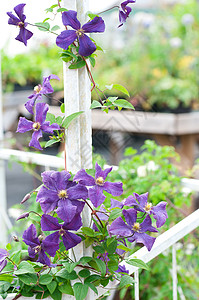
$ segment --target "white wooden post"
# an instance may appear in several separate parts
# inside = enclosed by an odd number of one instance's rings
[[[176,245],[175,243],[172,247],[172,271],[173,287],[173,300],[177,300],[177,268],[176,253]]]
[[[134,274],[135,281],[134,286],[134,288],[135,300],[139,300],[139,270],[136,270]]]
[[[5,245],[7,241],[6,227],[4,218],[7,207],[6,202],[6,188],[5,169],[5,163],[4,161],[0,159],[0,231],[1,229],[0,236],[0,244],[1,244]],[[2,89],[1,70],[1,55],[0,58],[0,148],[3,148],[3,140],[4,136],[3,131],[3,108],[2,93]]]
[[[91,106],[91,86],[86,67],[79,70],[72,70],[68,69],[68,64],[64,63],[64,99],[66,116],[79,111],[85,111],[82,115],[73,121],[66,132],[66,166],[68,171],[75,173],[82,168],[92,168],[92,160],[91,117],[90,104]],[[64,0],[64,6],[65,8],[77,11],[77,16],[82,26],[86,21],[86,13],[88,9],[89,0]],[[91,249],[85,248],[83,243],[75,247],[74,253],[70,253],[72,258],[80,259],[84,255],[91,255]],[[89,226],[90,220],[90,209],[86,206],[83,211],[83,226]],[[93,300],[97,298],[93,291],[89,291],[86,300]],[[67,299],[72,299],[71,297],[67,297]]]

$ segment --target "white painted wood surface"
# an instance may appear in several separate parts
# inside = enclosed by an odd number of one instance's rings
[[[7,208],[6,201],[6,191],[5,166],[5,162],[2,160],[0,160],[0,213],[0,228],[1,232],[0,237],[0,244],[2,243],[4,246],[7,240],[6,229],[6,228],[4,216],[4,211],[5,213]],[[1,55],[0,58],[0,151],[3,147],[3,141],[4,137],[3,128],[3,112],[2,93],[2,87],[1,68]]]

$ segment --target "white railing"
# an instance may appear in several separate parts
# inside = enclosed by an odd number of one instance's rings
[[[194,212],[185,218],[177,224],[162,234],[157,238],[151,251],[149,252],[146,247],[143,247],[132,255],[131,258],[136,257],[142,260],[146,263],[150,261],[170,247],[172,247],[172,267],[173,289],[173,300],[177,300],[177,293],[182,293],[182,291],[178,288],[177,283],[177,276],[176,253],[175,244],[186,235],[195,229],[199,226],[199,209]],[[64,164],[64,160],[63,158],[50,155],[40,154],[9,149],[0,149],[0,160],[8,160],[12,157],[21,162],[32,163],[43,166],[47,169],[52,168],[63,168]],[[130,274],[135,274],[135,300],[139,300],[139,275],[138,268],[126,264],[126,268],[129,270]],[[182,181],[182,185],[194,191],[199,191],[199,180],[183,178]],[[4,219],[7,226],[10,227],[10,221],[4,210]],[[114,293],[112,293],[107,300],[112,300],[114,296]],[[0,202],[3,199],[1,197]],[[5,202],[5,199],[2,201]],[[0,203],[1,208],[1,202]]]

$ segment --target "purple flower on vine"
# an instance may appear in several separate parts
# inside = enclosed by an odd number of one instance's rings
[[[131,14],[132,9],[128,6],[126,6],[130,3],[134,3],[137,1],[133,0],[128,0],[123,2],[122,1],[119,11],[119,19],[120,25],[117,27],[121,27],[123,24],[124,22],[125,24],[127,17],[128,19],[130,12]]]
[[[7,264],[7,259],[6,259],[8,256],[9,255],[7,251],[3,249],[0,249],[0,272],[4,269]]]
[[[159,203],[155,206],[152,205],[152,203],[148,202],[148,193],[145,193],[140,195],[136,193],[134,193],[133,196],[130,196],[126,199],[125,204],[127,206],[134,206],[135,210],[145,213],[146,213],[149,215],[153,215],[153,216],[156,221],[156,225],[158,228],[164,225],[165,222],[168,217],[166,209],[167,202],[163,202],[163,201]]]
[[[23,117],[20,117],[18,125],[17,132],[23,133],[29,131],[33,130],[32,138],[29,144],[29,146],[35,147],[36,148],[40,150],[42,150],[42,148],[38,140],[42,137],[42,131],[48,133],[53,134],[54,129],[55,130],[59,130],[60,128],[58,124],[54,123],[50,125],[50,121],[46,121],[46,118],[47,112],[49,108],[48,104],[44,103],[37,103],[36,105],[35,122],[30,121]]]
[[[150,236],[146,233],[147,231],[152,232],[158,232],[156,228],[152,226],[152,224],[150,216],[148,214],[142,223],[137,222],[137,211],[134,209],[129,209],[127,210],[123,210],[123,214],[125,218],[126,222],[126,224],[123,220],[122,217],[119,217],[113,221],[111,225],[110,224],[109,232],[111,235],[115,235],[121,237],[127,237],[128,241],[132,242],[136,241],[137,243],[141,243],[145,245],[148,250],[149,251],[150,251],[155,241],[155,238]]]
[[[96,49],[96,45],[94,43],[86,34],[87,33],[98,32],[104,32],[105,30],[105,25],[103,19],[100,17],[96,17],[82,26],[77,18],[77,12],[72,10],[68,10],[70,11],[64,11],[62,15],[62,21],[65,26],[69,26],[73,28],[75,30],[66,30],[61,32],[61,34],[57,37],[56,42],[57,46],[66,50],[67,50],[70,45],[77,39],[78,39],[79,45],[79,49],[78,53],[82,56],[88,56],[92,54]]]
[[[59,224],[58,220],[55,218],[49,215],[43,214],[41,220],[41,227],[43,231],[55,231],[55,232],[49,235],[48,238],[49,241],[53,241],[55,240],[59,242],[60,237],[62,237],[64,246],[65,246],[66,250],[67,250],[74,247],[82,241],[82,240],[79,236],[69,231],[72,230],[78,230],[82,225],[82,223],[81,218],[79,214],[76,214],[73,219],[69,222],[64,222],[64,224]]]
[[[47,171],[42,173],[42,180],[44,184],[39,191],[37,195],[37,202],[40,202],[41,207],[44,213],[46,214],[56,209],[58,216],[64,221],[69,222],[72,220],[76,213],[80,214],[85,204],[84,202],[77,200],[78,199],[86,199],[88,196],[88,192],[86,187],[69,180],[71,176],[69,172],[65,171],[57,172],[59,171]]]
[[[7,14],[9,17],[8,24],[18,26],[20,29],[19,34],[15,39],[23,43],[27,46],[27,40],[28,40],[32,37],[33,33],[30,31],[26,29],[26,28],[28,24],[29,23],[25,22],[26,17],[23,13],[25,4],[20,4],[16,6],[15,5],[14,10],[15,12],[17,16],[16,16],[11,12],[7,12]]]
[[[102,170],[100,166],[96,163],[95,168],[96,172],[95,174],[95,178],[94,178],[90,175],[88,175],[84,169],[81,170],[77,172],[77,173],[74,177],[74,181],[76,181],[83,185],[87,186],[91,186],[88,191],[88,196],[91,201],[95,207],[97,207],[103,203],[106,197],[104,196],[103,191],[107,192],[113,196],[120,196],[123,192],[122,184],[121,182],[113,183],[106,181],[105,180],[108,174],[111,172],[112,168],[108,168],[104,170]]]
[[[52,74],[47,77],[43,77],[43,85],[39,84],[34,88],[34,92],[27,98],[31,99],[29,100],[25,103],[25,106],[29,113],[34,114],[33,109],[34,105],[36,100],[40,100],[42,99],[42,95],[47,94],[53,93],[54,91],[50,83],[50,80],[54,79],[59,80],[61,79],[57,76],[53,74]]]
[[[45,252],[47,252],[51,257],[55,257],[56,252],[59,248],[59,239],[55,238],[53,239],[48,236],[44,239],[43,239],[42,235],[41,237],[37,237],[37,233],[35,225],[31,224],[28,228],[28,229],[24,231],[23,236],[23,241],[29,246],[28,249],[29,256],[34,259],[37,254],[39,256],[38,257],[37,261],[45,265],[52,266],[53,266],[50,261],[49,257],[47,256]]]

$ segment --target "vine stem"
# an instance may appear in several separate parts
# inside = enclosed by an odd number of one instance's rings
[[[112,7],[101,12],[96,15],[99,15],[103,13],[111,10],[115,8],[119,8],[120,7],[116,5]]]
[[[93,215],[95,215],[98,220],[100,223],[103,228],[103,224],[98,216],[96,211],[94,210],[93,209],[90,204],[89,204],[87,200],[84,199],[85,202],[91,210]]]
[[[58,36],[58,34],[50,30],[45,27],[40,25],[37,25],[30,23],[27,24],[35,27],[40,28],[46,29],[44,30],[54,34]]]

